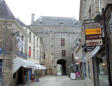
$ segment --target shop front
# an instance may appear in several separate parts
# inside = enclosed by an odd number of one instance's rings
[[[109,80],[108,77],[109,79],[108,74],[108,67],[107,63],[108,65],[107,60],[106,54],[105,47],[102,47],[94,57],[93,60],[93,67],[94,71],[93,69],[94,79],[94,86],[109,86]]]
[[[31,61],[26,60],[19,57],[17,57],[13,59],[13,86],[16,86],[18,84],[24,84],[29,80],[33,82],[38,81],[39,77],[39,75],[45,71],[46,69],[47,68],[43,66],[35,63]],[[41,71],[40,73],[38,72]]]
[[[107,52],[108,50],[107,54],[107,58],[108,64],[107,62],[108,67],[108,71],[109,81],[109,86],[112,86],[112,4],[107,4],[106,8],[105,9],[104,13],[105,17],[104,15],[105,19],[104,21],[107,21],[105,23],[105,27],[107,35],[106,36],[108,41],[106,42],[107,44]]]
[[[17,85],[18,84],[25,84],[29,79],[29,75],[28,74],[29,70],[30,70],[35,67],[36,67],[36,64],[32,62],[25,60],[19,57],[17,57],[13,59],[13,86]]]
[[[97,62],[96,57],[96,55],[100,49],[101,47],[100,46],[96,46],[91,52],[87,52],[85,56],[85,57],[82,58],[82,62],[83,66],[82,64],[83,72],[83,76],[86,82],[87,86],[98,86],[100,85],[96,85],[94,84],[98,82],[97,68],[98,70],[97,66],[98,68],[97,64],[96,60]]]

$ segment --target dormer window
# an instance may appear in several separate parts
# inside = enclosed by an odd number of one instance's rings
[[[40,22],[41,25],[43,22]]]
[[[63,24],[61,21],[60,24]]]

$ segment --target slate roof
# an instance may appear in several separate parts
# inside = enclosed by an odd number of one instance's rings
[[[21,25],[24,26],[26,26],[20,19],[16,18],[15,20]]]
[[[15,19],[14,15],[12,13],[6,3],[5,0],[0,0],[0,19]]]
[[[0,19],[12,19],[17,21],[20,25],[25,26],[27,26],[19,19],[14,17],[13,13],[11,11],[7,5],[5,1],[6,0],[0,0]]]
[[[31,26],[33,25],[42,26],[68,26],[72,27],[76,26],[80,26],[80,22],[75,19],[72,17],[58,17],[46,16],[42,16],[40,17],[35,21],[34,22]]]

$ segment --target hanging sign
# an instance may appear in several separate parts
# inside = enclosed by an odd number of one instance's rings
[[[104,43],[102,43],[102,39],[96,39],[94,40],[86,40],[86,45],[89,46],[94,45],[92,46],[101,45]]]
[[[88,35],[97,34],[101,34],[101,28],[91,28],[89,29],[85,29],[85,34]]]
[[[84,23],[85,36],[86,46],[98,46],[103,45],[102,34],[102,30],[100,24],[95,22],[88,22]]]
[[[23,41],[19,41],[18,43],[18,47],[21,48],[23,47]]]
[[[100,34],[95,34],[93,35],[86,35],[86,40],[98,39],[102,39],[102,35]]]

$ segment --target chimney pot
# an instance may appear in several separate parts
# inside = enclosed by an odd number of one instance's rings
[[[34,20],[35,14],[32,14],[31,20],[31,24],[35,23],[34,22]]]

